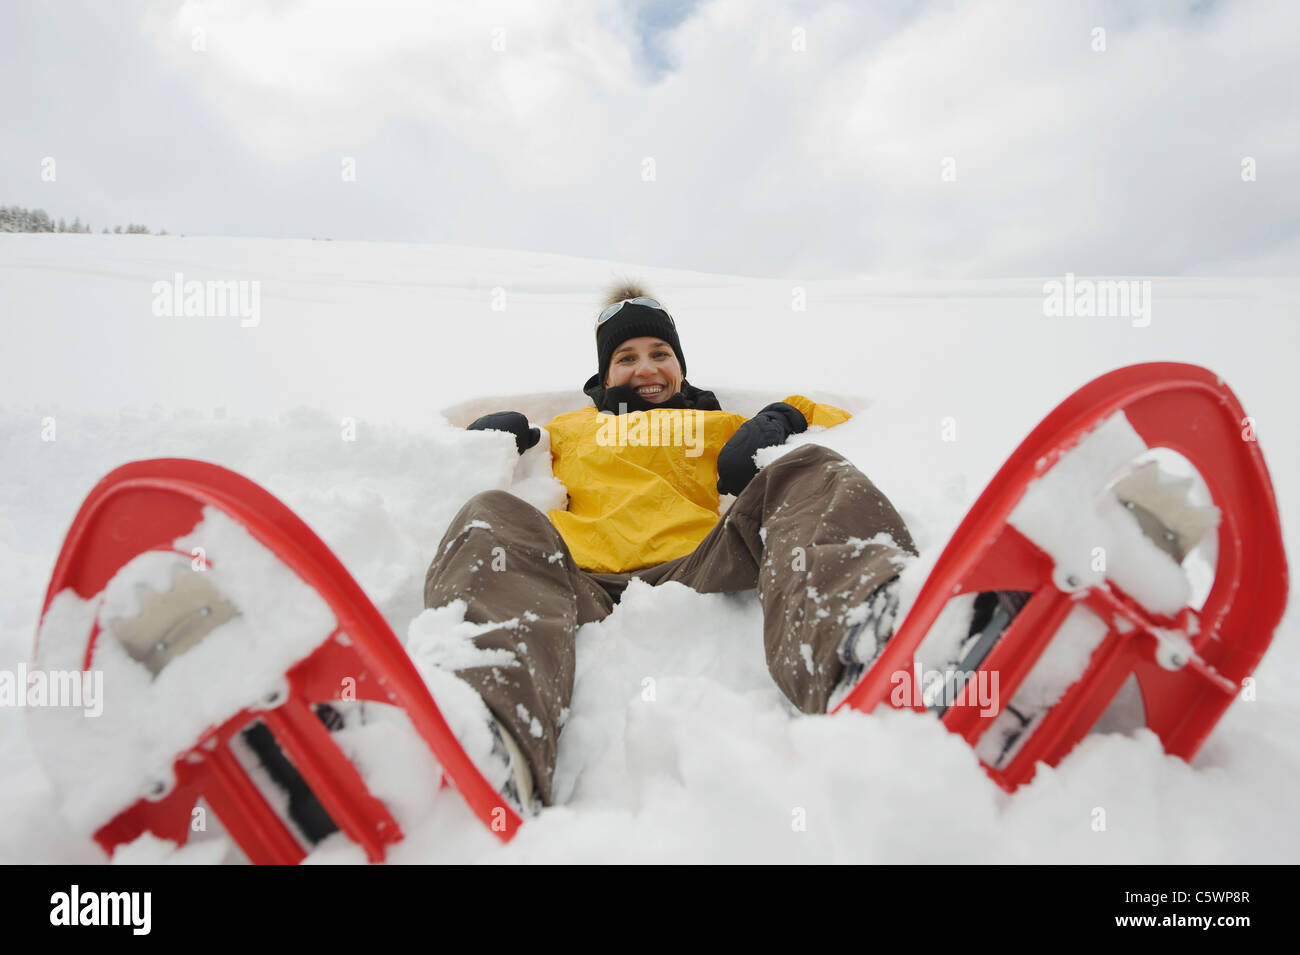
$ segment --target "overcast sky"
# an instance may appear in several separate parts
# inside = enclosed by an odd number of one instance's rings
[[[1078,274],[1300,274],[1299,3],[808,2],[575,0],[554,3],[296,2],[81,2],[5,0],[0,9],[0,204],[18,204],[101,226],[136,222],[178,233],[428,242],[553,252],[663,266],[786,278],[900,275],[959,277]],[[45,158],[54,159],[54,181],[41,179]]]

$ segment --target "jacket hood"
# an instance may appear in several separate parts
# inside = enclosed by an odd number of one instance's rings
[[[648,401],[637,394],[635,388],[628,386],[617,386],[607,389],[600,386],[600,374],[593,374],[584,385],[583,390],[592,400],[599,411],[612,414],[668,408],[706,410],[721,410],[719,402],[713,392],[697,388],[683,379],[681,390],[665,401],[656,403]]]

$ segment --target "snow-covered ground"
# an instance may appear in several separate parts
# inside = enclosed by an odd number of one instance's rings
[[[534,253],[391,244],[133,236],[0,236],[0,671],[28,658],[46,582],[69,522],[90,486],[121,462],[155,456],[194,456],[230,467],[261,483],[300,514],[338,554],[403,639],[420,613],[424,570],[453,513],[474,492],[501,486],[539,503],[556,490],[546,475],[518,476],[512,438],[461,431],[467,401],[490,410],[564,411],[586,403],[579,386],[596,368],[591,326],[603,285],[624,274],[642,277],[677,317],[692,383],[719,391],[726,409],[747,412],[792,393],[831,397],[857,414],[838,429],[807,437],[843,452],[897,504],[924,555],[934,555],[1009,452],[1057,402],[1095,375],[1130,362],[1177,359],[1216,370],[1252,414],[1279,498],[1288,553],[1297,553],[1299,281],[1153,278],[1150,320],[1044,316],[1044,277],[994,281],[935,282],[771,280],[662,270]],[[1300,854],[1292,797],[1300,788],[1300,710],[1290,686],[1300,667],[1300,622],[1288,612],[1257,675],[1257,699],[1235,703],[1191,765],[1163,755],[1152,734],[1091,736],[1062,763],[1010,797],[989,782],[967,746],[928,718],[909,713],[792,717],[763,667],[760,612],[754,593],[706,596],[668,585],[632,587],[610,617],[579,632],[577,683],[555,783],[559,801],[503,848],[472,819],[453,791],[428,789],[429,810],[392,854],[397,861],[828,861],[1295,862]],[[19,709],[0,708],[0,862],[97,861],[101,854],[62,825]],[[155,315],[153,284],[189,279],[260,282],[259,319]],[[396,787],[418,802],[426,781],[414,768]],[[356,857],[334,845],[317,854],[322,861]]]

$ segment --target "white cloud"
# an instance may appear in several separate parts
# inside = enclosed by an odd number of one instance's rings
[[[1190,5],[1026,4],[996,0],[886,5],[704,2],[656,42],[670,68],[665,74],[645,62],[630,10],[620,2],[441,4],[389,0],[259,4],[227,1],[154,7],[144,21],[151,44],[172,67],[192,76],[242,140],[271,164],[300,163],[379,143],[397,166],[415,166],[419,148],[408,136],[421,129],[455,154],[453,184],[408,183],[413,201],[437,205],[449,240],[563,251],[651,263],[787,276],[880,272],[958,275],[1087,272],[1169,273],[1259,267],[1294,271],[1300,193],[1289,180],[1300,158],[1295,58],[1287,39],[1300,34],[1300,8],[1287,4]],[[1255,157],[1259,181],[1242,182],[1240,162]],[[644,158],[655,160],[656,181],[641,180]],[[955,160],[956,181],[940,178],[946,156]],[[203,29],[206,53],[191,50],[194,29]],[[793,49],[793,29],[805,30],[807,50]],[[1106,29],[1104,53],[1093,49],[1096,27]]]
[[[172,66],[198,76],[205,92],[220,106],[234,128],[269,159],[286,162],[368,140],[393,120],[406,119],[439,125],[471,144],[502,134],[549,140],[551,124],[566,125],[567,106],[589,110],[602,92],[631,87],[631,60],[624,50],[629,37],[617,37],[601,24],[608,4],[566,4],[562,10],[523,2],[472,4],[431,4],[407,0],[371,0],[363,5],[342,0],[263,4],[218,0],[155,7],[146,19],[146,31],[158,51]],[[201,33],[202,52],[193,50],[196,31]]]

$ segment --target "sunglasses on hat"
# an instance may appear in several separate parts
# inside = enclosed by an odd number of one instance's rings
[[[669,322],[675,329],[675,324],[670,313],[655,299],[647,297],[635,297],[612,304],[603,310],[599,315],[594,326],[598,335],[600,326],[616,315],[625,305],[630,304],[642,305],[660,310],[667,316]]]

